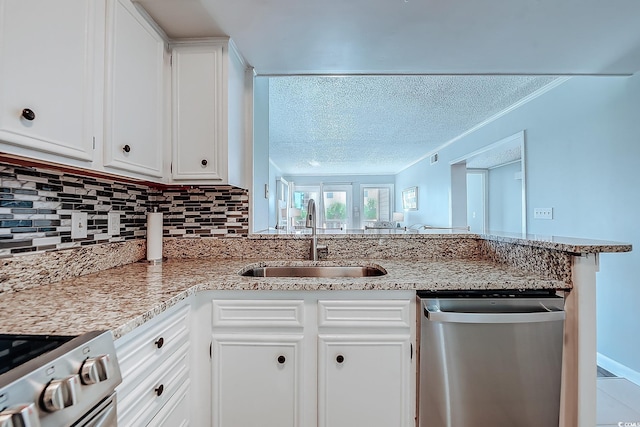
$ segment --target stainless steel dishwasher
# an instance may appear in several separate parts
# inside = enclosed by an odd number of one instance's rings
[[[564,299],[552,291],[479,291],[458,293],[418,292],[422,312],[420,345],[419,427],[558,427],[559,419],[564,316]]]

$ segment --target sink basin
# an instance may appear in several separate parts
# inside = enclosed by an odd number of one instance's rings
[[[382,268],[371,266],[268,266],[266,267],[260,267],[252,268],[243,273],[242,276],[263,277],[314,277],[329,278],[352,277],[358,277],[381,276],[388,273]]]

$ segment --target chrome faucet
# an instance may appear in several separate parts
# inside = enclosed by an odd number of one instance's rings
[[[309,199],[306,220],[306,227],[311,228],[312,232],[312,236],[310,252],[310,259],[314,261],[318,261],[317,245],[316,222],[316,207],[314,199]]]

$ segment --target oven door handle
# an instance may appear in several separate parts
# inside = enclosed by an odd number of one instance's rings
[[[428,307],[424,308],[426,318],[433,322],[452,323],[481,323],[497,324],[520,323],[535,323],[557,321],[565,320],[565,311],[559,311],[534,312],[518,313],[474,313],[452,312],[446,312]]]
[[[82,427],[112,427],[117,425],[116,393],[114,392],[110,397],[106,399],[98,405],[91,411],[83,417],[83,419],[77,424],[73,424]]]

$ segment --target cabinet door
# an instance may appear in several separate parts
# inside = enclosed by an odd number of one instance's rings
[[[300,427],[302,392],[302,352],[301,347],[302,335],[259,335],[235,334],[233,335],[214,335],[212,347],[213,415],[213,425],[217,427],[240,427],[244,426],[277,427]]]
[[[95,15],[100,2],[81,0],[0,0],[0,140],[15,146],[86,161],[93,160],[94,62]],[[32,110],[33,116],[28,112],[22,113],[24,109]]]
[[[226,180],[226,146],[225,117],[223,105],[224,91],[222,75],[223,67],[223,48],[221,44],[190,46],[178,46],[173,49],[172,57],[173,119],[173,129],[172,144],[173,148],[172,175],[174,180],[197,179]]]
[[[411,426],[410,383],[411,352],[410,343],[410,335],[319,335],[318,353],[318,427],[350,427],[354,426],[383,427],[395,426],[406,427]]]
[[[107,88],[105,112],[105,166],[156,177],[162,177],[163,130],[163,89],[164,41],[158,34],[144,19],[129,0],[109,0],[107,13],[109,30],[107,53]]]

